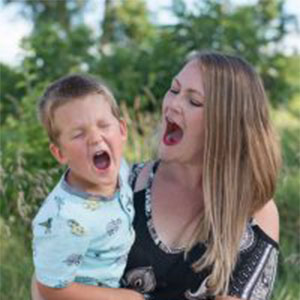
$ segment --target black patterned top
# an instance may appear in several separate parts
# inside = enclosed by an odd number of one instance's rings
[[[136,232],[136,239],[129,255],[126,269],[122,281],[123,287],[132,288],[144,294],[148,300],[206,300],[211,299],[206,287],[206,280],[209,273],[208,269],[197,273],[191,268],[191,264],[200,258],[205,253],[205,244],[199,244],[194,247],[185,259],[183,249],[173,249],[164,244],[159,238],[153,225],[151,210],[151,187],[159,162],[155,162],[153,166],[145,189],[134,193],[135,216],[134,225]],[[231,278],[228,294],[242,299],[257,300],[265,300],[270,299],[276,273],[278,253],[278,244],[268,236],[264,232],[252,219],[248,224],[241,241],[239,257]],[[144,167],[144,163],[132,166],[131,181],[133,187],[140,170]]]

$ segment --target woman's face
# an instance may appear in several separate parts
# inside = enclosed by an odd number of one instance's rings
[[[193,163],[201,161],[203,154],[204,114],[204,93],[202,75],[198,62],[194,60],[187,63],[177,76],[173,80],[171,86],[164,97],[162,111],[162,133],[159,148],[159,158],[166,161],[174,161],[188,163]]]

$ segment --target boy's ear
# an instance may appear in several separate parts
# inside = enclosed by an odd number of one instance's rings
[[[49,148],[52,154],[60,164],[67,164],[67,159],[63,154],[61,150],[58,145],[57,145],[53,143],[52,142],[49,146]]]
[[[126,141],[127,139],[127,125],[125,120],[124,119],[120,119],[119,124],[120,122],[120,128],[121,134],[123,141]]]

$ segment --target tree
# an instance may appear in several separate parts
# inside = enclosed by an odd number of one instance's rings
[[[137,46],[141,46],[141,44],[145,44],[154,35],[154,27],[150,20],[149,12],[146,5],[146,2],[142,0],[120,0],[122,1],[105,0],[105,11],[102,24],[101,49],[102,50],[109,45],[128,47],[132,45]]]
[[[24,75],[20,72],[9,66],[2,63],[0,63],[1,92],[0,111],[0,123],[2,126],[5,122],[8,116],[12,116],[18,119],[20,110],[19,104],[20,106],[20,100],[25,93],[24,82]]]
[[[20,3],[21,5],[19,10],[20,14],[26,18],[31,20],[34,24],[34,28],[38,29],[40,25],[51,22],[55,22],[60,24],[64,29],[68,31],[71,27],[72,23],[72,19],[82,12],[88,1],[82,0],[63,1],[61,0],[25,0]],[[4,0],[5,4],[15,3],[15,0]]]
[[[263,79],[271,100],[274,104],[284,102],[292,96],[293,90],[284,75],[287,67],[287,57],[283,51],[283,41],[289,31],[296,30],[295,16],[286,13],[284,9],[284,0],[259,0],[256,5],[234,5],[229,1],[222,2],[214,0],[206,0],[195,6],[195,8],[192,12],[187,9],[182,0],[175,0],[173,3],[173,11],[178,19],[178,24],[170,29],[177,44],[185,44],[187,52],[196,49],[210,49],[218,51],[223,51],[239,55],[245,58],[256,67]]]
[[[26,54],[23,61],[22,66],[28,74],[32,74],[32,85],[40,81],[52,81],[68,73],[73,72],[88,71],[91,64],[93,64],[96,59],[90,52],[91,48],[96,44],[95,39],[93,35],[92,30],[85,25],[81,24],[74,26],[67,32],[57,23],[45,23],[40,26],[38,30],[34,30],[31,35],[23,40],[22,46]]]

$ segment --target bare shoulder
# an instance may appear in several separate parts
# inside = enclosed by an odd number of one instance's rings
[[[145,188],[148,181],[148,180],[152,166],[153,166],[153,162],[147,162],[145,164],[140,172],[137,177],[135,186],[134,191],[137,192],[144,189]]]
[[[278,242],[279,240],[279,215],[277,207],[277,206],[272,198],[271,200],[266,203],[261,209],[254,214],[254,217],[256,221],[263,231],[268,235],[274,240]]]

